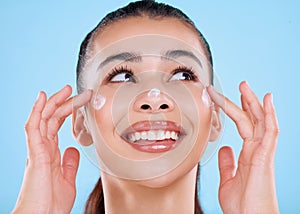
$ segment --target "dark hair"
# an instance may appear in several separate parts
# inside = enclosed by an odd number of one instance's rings
[[[202,34],[196,27],[192,20],[180,10],[169,5],[162,3],[158,3],[153,0],[143,0],[130,3],[126,6],[110,13],[106,15],[92,31],[88,33],[81,45],[79,55],[77,66],[77,76],[76,80],[77,84],[77,89],[78,93],[83,91],[81,76],[87,59],[89,58],[88,53],[90,47],[94,37],[99,31],[103,29],[110,24],[126,18],[133,17],[146,17],[159,19],[160,18],[175,18],[182,21],[192,28],[199,36],[200,43],[204,46],[205,54],[209,61],[212,67],[213,64],[211,52],[208,44],[206,40]],[[103,193],[101,176],[98,181],[88,199],[86,203],[85,210],[85,214],[105,214],[104,201],[104,197]],[[203,213],[199,202],[198,195],[199,168],[198,166],[197,175],[197,179],[195,191],[195,214],[199,214]],[[211,73],[211,83],[213,78]]]

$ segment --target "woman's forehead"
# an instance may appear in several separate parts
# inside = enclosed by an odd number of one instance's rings
[[[143,54],[136,52],[122,52],[114,54],[111,55],[103,58],[102,61],[100,59],[99,66],[99,70],[107,65],[112,64],[118,62],[120,63],[125,62],[132,62],[137,63],[150,62],[148,61],[155,62],[155,61],[162,62],[170,62],[175,61],[175,62],[180,60],[183,61],[183,59],[192,61],[202,68],[203,66],[201,61],[192,51],[180,49],[176,49],[172,50],[169,50],[165,51],[160,54]]]
[[[87,60],[86,69],[93,71],[98,71],[105,67],[112,67],[119,64],[126,62],[130,62],[141,63],[145,62],[150,59],[155,59],[157,63],[173,62],[189,67],[193,67],[206,72],[207,74],[212,69],[207,58],[203,53],[186,42],[173,37],[162,35],[155,35],[151,34],[149,35],[144,35],[129,37],[131,38],[122,39],[116,42],[96,53],[94,57]]]
[[[92,42],[90,46],[94,55],[96,53],[118,41],[128,38],[137,36],[150,35],[159,35],[167,37],[171,37],[180,40],[189,45],[192,46],[200,52],[204,53],[204,49],[200,43],[198,34],[196,33],[197,32],[184,22],[175,18],[168,18],[154,19],[146,17],[132,17],[114,22],[104,27],[94,35]]]

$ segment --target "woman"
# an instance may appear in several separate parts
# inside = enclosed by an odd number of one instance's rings
[[[70,213],[76,196],[75,179],[79,161],[79,152],[74,148],[67,148],[61,160],[57,134],[66,117],[73,113],[73,133],[79,143],[86,146],[94,143],[100,159],[101,177],[87,201],[85,213],[202,213],[197,196],[197,180],[198,164],[208,142],[216,140],[221,130],[219,115],[219,107],[234,121],[244,142],[243,147],[236,167],[232,148],[222,147],[219,152],[219,163],[220,177],[219,200],[223,213],[278,213],[274,175],[274,156],[279,131],[271,94],[265,94],[263,106],[245,81],[240,86],[242,110],[212,88],[212,60],[208,44],[189,18],[178,9],[152,1],[138,1],[107,15],[92,32],[88,34],[81,46],[77,70],[77,84],[79,95],[69,99],[72,88],[68,85],[47,100],[45,92],[40,93],[26,124],[28,156],[24,179],[20,194],[13,213]],[[113,163],[107,171],[105,167],[109,161],[99,146],[104,145],[113,152],[132,160],[151,160],[174,151],[183,151],[176,149],[192,141],[188,154],[174,168],[172,160],[170,168],[149,166],[155,173],[146,175],[138,170],[134,173],[140,175],[138,180],[131,174],[118,173],[123,167],[116,172]],[[108,68],[100,70],[99,80],[93,87],[87,83],[95,76],[88,77],[91,68],[100,66],[98,60],[116,58],[112,47],[121,45],[128,45],[126,50],[132,47],[150,50],[151,54],[131,55],[112,65]],[[170,55],[158,54],[153,56],[151,47],[158,49],[157,45],[165,47],[180,46],[184,43],[189,47],[188,60],[176,58],[183,53],[178,51],[166,62]],[[118,126],[124,117],[131,129],[148,132],[147,137],[140,143],[140,137],[132,132]],[[149,138],[149,131],[159,130],[175,132],[173,137],[164,136],[161,140]],[[201,59],[198,67],[209,67],[201,72],[195,72],[188,67],[190,58]],[[136,90],[125,97],[123,88],[135,87],[140,84],[143,90]],[[122,104],[125,109],[115,109],[120,98],[126,99]],[[180,93],[175,93],[177,89],[189,91],[186,97],[180,97]],[[192,112],[197,114],[191,116],[186,105],[194,107]],[[171,38],[171,46],[166,45],[165,38]],[[174,86],[176,90],[167,90],[165,85]],[[199,57],[189,54],[195,50],[199,53]],[[150,40],[145,39],[144,35],[152,35]],[[156,115],[163,115],[163,119],[156,119]],[[191,121],[191,128],[183,121]],[[130,172],[136,169],[127,165]],[[100,98],[100,104],[95,103],[96,98]],[[142,38],[140,45],[134,44]],[[161,168],[165,171],[157,173]],[[151,45],[145,45],[149,40]],[[100,137],[94,137],[98,132]],[[143,129],[137,128],[143,125]],[[191,130],[197,130],[191,134]]]

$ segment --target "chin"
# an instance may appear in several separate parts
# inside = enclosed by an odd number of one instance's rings
[[[194,163],[189,163],[183,162],[183,163],[171,171],[163,175],[156,178],[151,179],[142,181],[135,181],[140,185],[145,187],[154,188],[163,188],[172,186],[179,182],[185,178],[190,176],[194,176],[195,179],[197,175],[198,162]]]

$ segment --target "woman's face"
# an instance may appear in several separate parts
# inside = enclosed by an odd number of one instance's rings
[[[211,102],[205,89],[209,82],[210,70],[204,69],[200,72],[196,71],[208,65],[207,60],[200,59],[196,56],[205,56],[204,50],[199,41],[199,37],[192,29],[182,22],[176,19],[167,18],[155,20],[144,17],[128,18],[109,25],[99,32],[93,39],[91,47],[91,58],[95,59],[101,52],[101,69],[94,91],[94,99],[88,109],[92,116],[96,125],[97,137],[93,136],[95,147],[105,166],[112,167],[117,166],[116,171],[126,169],[125,176],[120,177],[132,180],[143,180],[144,185],[155,186],[163,186],[174,181],[195,168],[200,159],[211,136],[212,112]],[[200,55],[193,55],[183,52],[180,46],[184,43],[196,50]],[[143,53],[144,49],[150,50],[153,46],[158,52],[154,54]],[[124,160],[120,162],[109,155],[108,150],[114,155]],[[107,150],[97,142],[98,140],[104,143]],[[155,35],[153,40],[146,40],[150,35]],[[120,49],[124,50],[121,55],[115,51]],[[166,38],[170,38],[171,45],[167,44]],[[136,174],[138,178],[134,178],[131,174]],[[118,173],[113,172],[116,177]]]

